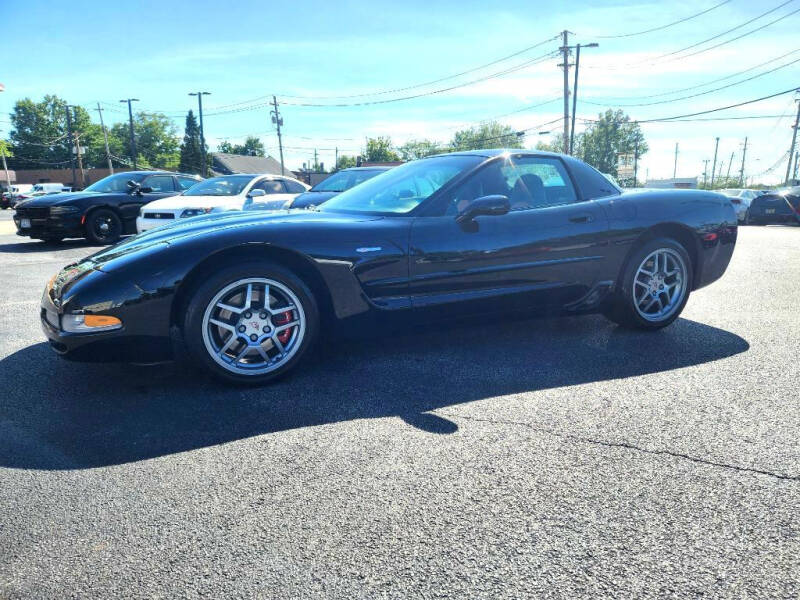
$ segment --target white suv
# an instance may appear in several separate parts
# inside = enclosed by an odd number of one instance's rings
[[[252,174],[237,174],[210,178],[198,183],[179,195],[154,201],[142,206],[136,224],[139,233],[173,222],[177,219],[197,216],[210,213],[244,209],[257,202],[271,208],[279,208],[299,194],[309,189],[307,185],[290,177],[274,175]]]

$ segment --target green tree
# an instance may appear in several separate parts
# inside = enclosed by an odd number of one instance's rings
[[[160,113],[137,112],[134,118],[134,132],[137,151],[137,163],[139,167],[173,170],[177,169],[180,163],[179,140],[177,136],[177,130],[168,117]],[[110,129],[110,134],[121,146],[121,158],[128,160],[131,154],[129,135],[129,127],[127,123],[117,123]]]
[[[180,153],[178,171],[186,173],[199,173],[202,169],[202,157],[200,133],[198,123],[191,109],[186,115],[185,128],[183,141],[180,147]]]
[[[629,117],[621,110],[614,111],[609,109],[603,114],[598,115],[598,120],[587,127],[586,131],[576,137],[574,154],[603,173],[608,173],[617,178],[617,162],[619,154],[633,153],[638,144],[638,153],[639,157],[643,156],[649,149],[638,123],[631,122]]]
[[[336,170],[339,170],[356,166],[357,162],[356,157],[344,155],[340,155],[336,164]]]
[[[495,121],[486,123],[456,132],[448,145],[452,151],[499,148],[523,148],[524,134],[520,135],[511,127]]]
[[[258,156],[262,157],[266,155],[265,148],[260,139],[254,136],[248,136],[243,144],[232,144],[225,140],[218,145],[218,151],[222,153],[234,154],[252,156]]]
[[[95,167],[106,158],[102,142],[102,132],[99,126],[92,123],[89,113],[82,107],[69,107],[66,101],[54,95],[46,95],[40,103],[27,98],[17,101],[11,113],[11,128],[9,140],[15,158],[11,163],[14,168],[58,167],[67,165],[73,156],[74,138],[67,138],[67,110],[69,110],[72,121],[72,131],[77,134],[81,147],[86,148],[83,158],[85,167]]]
[[[411,140],[396,149],[403,161],[414,160],[435,154],[442,151],[436,142],[425,139],[420,140]]]
[[[391,162],[400,160],[400,156],[393,150],[391,138],[387,136],[381,136],[374,138],[368,138],[365,159],[369,162]]]

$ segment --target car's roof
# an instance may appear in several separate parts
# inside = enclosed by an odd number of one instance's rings
[[[157,170],[151,171],[128,171],[120,172],[117,174],[136,175],[177,175],[190,177],[195,178],[201,178],[199,175],[186,173]]]
[[[383,166],[378,165],[374,166],[350,167],[349,168],[341,169],[340,172],[345,171],[363,171],[384,170],[388,170],[394,167],[390,166]]]
[[[563,156],[562,154],[540,150],[505,148],[501,148],[499,149],[491,149],[471,150],[437,154],[432,156],[470,155],[480,156],[488,158],[497,156],[508,153],[511,154],[518,154],[527,153],[539,155],[552,156]]]

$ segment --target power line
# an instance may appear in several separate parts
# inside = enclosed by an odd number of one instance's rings
[[[649,119],[631,120],[628,122],[635,123],[643,123],[660,122],[680,120],[689,117],[697,116],[721,111],[755,103],[790,93],[800,91],[798,87],[793,88],[758,98],[722,107],[686,114],[667,117]],[[583,122],[596,123],[600,121],[594,119],[581,119]]]
[[[382,104],[398,102],[438,94],[468,86],[512,73],[549,59],[556,55],[555,51],[547,53],[514,66],[476,79],[444,88],[424,92],[417,94],[388,99],[348,103],[329,103],[281,102],[285,105],[308,107],[326,107],[330,108],[345,107],[353,107]],[[230,110],[214,112],[207,115],[209,116],[254,110],[270,105],[272,103],[263,103]]]
[[[624,34],[609,35],[591,36],[593,37],[603,39],[614,39],[631,37],[654,32],[666,29],[675,25],[683,23],[708,13],[730,2],[732,0],[724,0],[724,1],[698,13],[689,16],[673,22],[657,27],[641,31]]]
[[[606,96],[606,98],[619,99],[645,99],[661,97],[705,87],[712,84],[745,74],[756,69],[787,57],[800,51],[800,47],[796,49],[753,66],[729,75],[684,88],[680,88],[654,94],[646,95],[624,97],[618,96]]]
[[[739,81],[715,88],[694,94],[677,98],[643,103],[631,103],[627,104],[594,102],[587,100],[580,100],[581,103],[604,106],[610,104],[619,107],[632,107],[649,106],[677,102],[705,95],[742,84],[772,73],[797,63],[800,62],[800,58]]]
[[[686,47],[664,54],[637,62],[623,65],[607,66],[598,66],[593,68],[608,70],[626,69],[647,64],[653,64],[662,59],[674,60],[683,59],[698,55],[728,44],[758,32],[787,18],[797,13],[800,9],[797,9],[757,28],[730,39],[701,50],[691,53],[679,56],[677,56],[683,52],[704,44],[741,28],[779,9],[796,0],[787,0],[787,1],[743,23],[716,35]]]

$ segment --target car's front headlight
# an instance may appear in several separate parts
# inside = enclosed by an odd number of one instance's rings
[[[64,215],[78,212],[82,209],[76,206],[52,206],[50,209],[50,215]]]
[[[203,215],[212,212],[213,208],[209,207],[203,208],[188,208],[182,211],[179,218],[185,218]]]
[[[102,315],[65,314],[62,318],[62,327],[65,331],[73,333],[95,332],[108,331],[118,329],[122,327],[122,321],[114,316]]]

